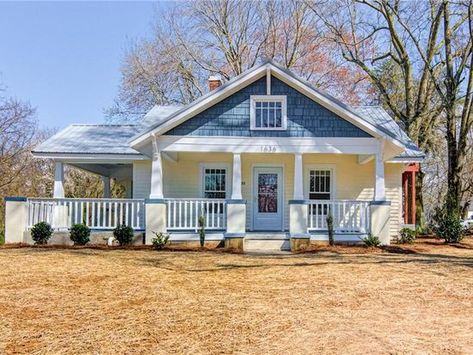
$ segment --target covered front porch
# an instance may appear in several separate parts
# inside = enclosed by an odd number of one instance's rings
[[[332,214],[336,240],[342,242],[357,242],[369,233],[376,233],[386,245],[401,219],[393,212],[399,211],[402,164],[386,164],[381,157],[379,142],[374,139],[358,139],[356,146],[349,140],[338,139],[338,144],[323,142],[304,144],[303,138],[293,142],[266,144],[251,144],[229,140],[226,145],[189,144],[188,138],[179,139],[163,137],[153,141],[152,160],[138,159],[104,169],[103,162],[88,162],[87,170],[104,174],[104,197],[99,199],[64,198],[64,164],[80,164],[76,161],[61,160],[56,162],[54,198],[30,198],[9,203],[25,203],[25,222],[23,230],[28,230],[37,222],[46,221],[58,230],[64,230],[77,223],[84,223],[94,230],[109,231],[119,224],[126,224],[146,233],[145,243],[150,243],[154,232],[168,232],[175,241],[198,240],[199,217],[203,217],[204,227],[208,240],[225,240],[227,245],[240,248],[245,237],[252,233],[285,235],[287,239],[304,242],[326,242],[328,238],[327,215]],[[127,199],[109,198],[110,180],[113,171],[121,171],[121,179],[128,182]]]

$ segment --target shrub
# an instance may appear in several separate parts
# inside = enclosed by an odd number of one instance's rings
[[[416,237],[416,231],[409,228],[403,228],[400,230],[400,234],[399,243],[402,244],[411,244],[415,241]]]
[[[152,232],[156,235],[155,236],[152,240],[153,247],[158,250],[160,250],[164,248],[168,243],[170,238],[169,234],[161,232]]]
[[[90,240],[90,234],[91,232],[89,227],[84,224],[74,224],[70,230],[70,238],[74,243],[76,245],[83,245],[87,244]]]
[[[48,223],[44,222],[40,222],[36,224],[31,228],[31,236],[34,242],[39,245],[43,244],[47,244],[47,243],[51,236],[53,232],[52,228]]]
[[[6,244],[5,243],[5,235],[4,226],[1,226],[0,224],[0,245]]]
[[[332,246],[334,245],[334,232],[333,221],[333,217],[331,209],[329,209],[328,214],[326,218],[328,231],[329,244]]]
[[[452,207],[454,205],[448,201],[442,206],[436,208],[433,216],[432,217],[433,221],[432,226],[434,231],[440,238],[444,239],[446,243],[455,243],[459,242],[463,239],[464,235],[464,228],[461,223],[460,213],[456,208]]]
[[[378,237],[371,234],[368,235],[368,236],[361,239],[366,246],[373,247],[378,247],[381,243]]]
[[[113,230],[113,234],[115,238],[118,242],[120,246],[128,245],[131,244],[132,240],[133,240],[134,232],[133,228],[124,224],[120,225],[119,225]]]
[[[198,219],[199,230],[200,244],[201,247],[204,247],[205,241],[205,218],[202,214]]]

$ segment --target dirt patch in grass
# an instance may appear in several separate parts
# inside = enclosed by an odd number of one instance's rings
[[[313,253],[271,256],[243,255],[214,252],[195,252],[78,248],[0,248],[0,353],[7,353],[212,353],[250,353],[255,354],[308,353],[473,353],[473,244],[470,238],[456,246],[448,246],[434,240],[420,240],[413,245],[394,246],[412,254],[393,253],[385,249],[363,252],[361,247],[353,247],[352,253],[344,253],[345,247]]]

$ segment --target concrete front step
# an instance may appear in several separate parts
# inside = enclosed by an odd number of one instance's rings
[[[251,235],[247,235],[244,239],[244,252],[253,252],[262,253],[269,252],[290,251],[290,240],[285,234],[272,236],[272,235],[253,234]]]

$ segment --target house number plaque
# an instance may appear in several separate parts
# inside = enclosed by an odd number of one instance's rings
[[[265,145],[261,146],[261,151],[267,153],[273,153],[277,152],[277,147],[273,145]]]

